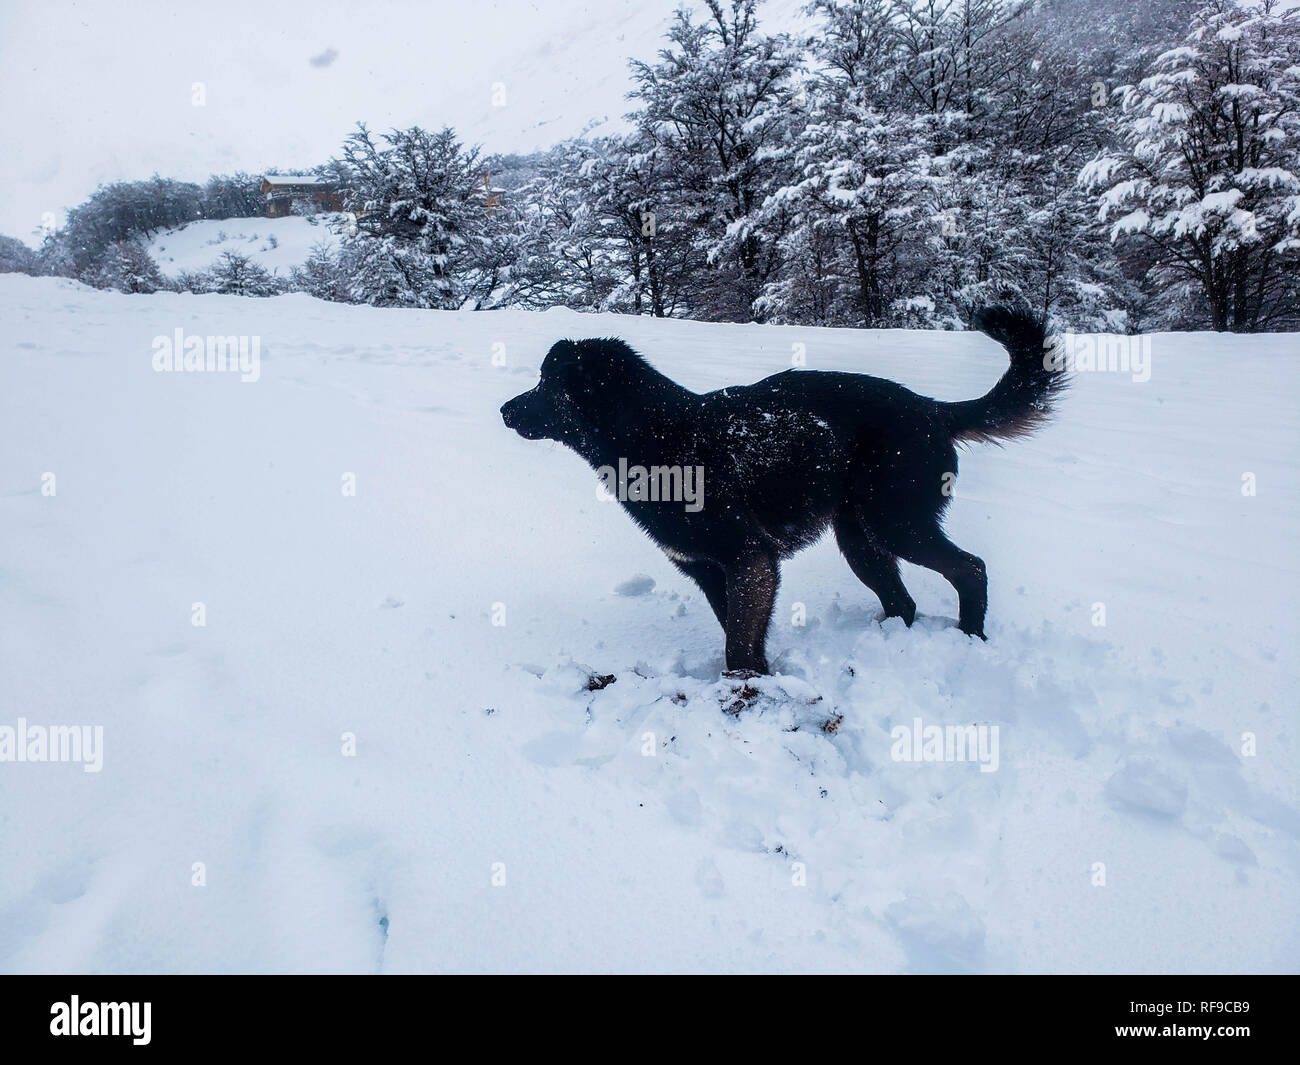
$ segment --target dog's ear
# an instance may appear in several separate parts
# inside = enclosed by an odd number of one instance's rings
[[[575,341],[565,339],[555,343],[547,354],[542,367],[543,378],[575,398],[585,395],[596,395],[614,388],[627,388],[636,384],[643,366],[639,356],[623,342],[612,338]]]
[[[553,344],[541,364],[541,372],[542,376],[555,382],[561,382],[571,376],[574,366],[579,360],[579,353],[575,343],[567,339],[561,339]]]
[[[565,339],[556,342],[547,354],[542,367],[543,376],[567,392],[574,394],[585,390],[590,384],[589,378],[593,367],[592,353],[586,349],[586,344]]]

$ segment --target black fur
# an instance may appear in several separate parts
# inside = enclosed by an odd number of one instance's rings
[[[559,340],[543,361],[539,384],[501,407],[504,423],[528,439],[554,439],[572,448],[594,467],[704,467],[703,508],[693,513],[679,501],[626,501],[623,506],[682,571],[699,585],[726,632],[726,668],[766,673],[765,640],[779,580],[779,562],[818,539],[829,525],[854,574],[878,595],[887,616],[900,616],[911,626],[916,607],[899,576],[898,558],[938,571],[958,590],[960,629],[982,639],[987,600],[984,562],[949,542],[939,524],[957,471],[956,442],[1023,436],[1047,419],[1066,375],[1045,365],[1043,324],[1018,311],[996,307],[977,314],[974,325],[1007,347],[1012,363],[997,385],[981,399],[949,404],[919,395],[891,381],[852,373],[790,370],[755,383],[695,394],[662,375],[619,339]]]

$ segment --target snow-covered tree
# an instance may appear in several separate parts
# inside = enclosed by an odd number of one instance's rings
[[[210,274],[205,271],[180,270],[173,278],[168,288],[174,291],[186,293],[201,294],[212,291],[213,281]]]
[[[1187,326],[1203,322],[1218,330],[1244,331],[1295,326],[1300,317],[1300,18],[1269,0],[1244,6],[1217,0],[1197,12],[1182,44],[1160,56],[1151,75],[1123,91],[1123,110],[1117,120],[1119,145],[1099,153],[1081,170],[1080,184],[1098,194],[1099,218],[1110,223],[1111,240],[1142,242],[1155,264],[1150,283],[1184,297],[1194,292],[1202,303],[1202,314],[1167,324]],[[1170,301],[1178,311],[1195,313],[1194,302]]]
[[[20,240],[8,236],[0,235],[0,273],[12,272],[33,274],[37,272],[37,254]]]
[[[319,299],[345,303],[348,299],[347,280],[340,266],[338,254],[328,243],[321,241],[312,246],[307,259],[290,273],[289,286],[290,290],[305,292]]]
[[[247,257],[235,251],[226,251],[221,255],[208,273],[207,291],[223,294],[257,297],[277,295],[282,289],[279,283],[264,267]]]
[[[460,280],[462,295],[461,306],[472,310],[511,306],[538,308],[556,305],[581,305],[581,297],[568,285],[568,276],[559,258],[551,221],[542,203],[545,198],[546,182],[531,182],[512,190],[498,185],[485,185],[485,215],[467,237],[463,258],[465,264]]]
[[[711,315],[736,320],[752,319],[764,284],[781,266],[781,240],[789,221],[780,210],[761,210],[773,191],[788,182],[793,149],[792,122],[798,117],[794,76],[801,59],[787,37],[758,32],[755,0],[706,0],[710,17],[697,24],[687,10],[678,11],[657,64],[632,63],[636,87],[631,95],[643,105],[635,117],[642,135],[659,147],[658,161],[674,174],[678,194],[666,210],[656,211],[656,222],[694,229],[697,246],[714,265],[704,303]]]
[[[343,263],[353,298],[373,305],[456,308],[465,300],[464,275],[471,265],[467,252],[488,216],[482,169],[477,150],[463,148],[449,127],[434,133],[422,129],[394,130],[376,140],[363,124],[344,143],[342,157],[333,161],[332,168],[344,188],[345,208],[356,216],[344,233]]]
[[[260,191],[260,177],[242,172],[229,175],[215,175],[209,178],[203,189],[202,204],[202,217],[208,219],[223,219],[261,216],[266,210],[266,195]]]
[[[901,283],[900,254],[913,235],[924,184],[917,169],[918,153],[912,116],[904,107],[899,90],[901,56],[898,26],[892,0],[815,0],[807,10],[823,19],[823,31],[811,44],[815,73],[797,89],[795,99],[807,113],[792,156],[798,172],[795,181],[770,193],[762,211],[780,211],[790,224],[782,244],[788,269],[769,281],[763,298],[774,317],[796,321],[811,313],[820,321],[870,325],[887,324],[889,309]]]
[[[527,265],[527,272],[540,277],[565,305],[588,310],[607,309],[607,301],[619,282],[616,257],[596,180],[592,176],[598,161],[609,156],[609,146],[619,138],[602,138],[592,142],[580,140],[567,141],[542,155],[535,179],[526,190],[530,232],[539,238]]]
[[[83,279],[88,283],[101,288],[108,288],[127,293],[153,293],[167,287],[167,283],[141,240],[129,239],[110,244],[95,268],[85,274]]]
[[[670,160],[674,152],[642,130],[625,137],[606,138],[594,143],[579,173],[590,219],[600,236],[601,261],[609,287],[600,309],[661,316],[685,313],[710,318],[710,306],[699,290],[708,289],[715,272],[707,262],[707,239],[691,220],[702,216],[700,205],[682,184]]]

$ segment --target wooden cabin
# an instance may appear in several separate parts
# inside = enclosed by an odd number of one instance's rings
[[[263,177],[260,188],[267,198],[267,216],[272,218],[286,216],[292,213],[292,203],[303,200],[313,203],[321,212],[341,211],[343,207],[342,194],[337,184],[326,179],[301,175],[282,175],[268,174]]]

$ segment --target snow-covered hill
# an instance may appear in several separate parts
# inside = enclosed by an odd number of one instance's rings
[[[752,380],[789,366],[793,344],[805,345],[809,367],[871,371],[947,399],[977,396],[1004,370],[1003,351],[979,335],[728,326],[573,314],[402,312],[324,304],[306,297],[128,296],[13,275],[0,277],[0,512],[5,544],[0,582],[0,725],[102,725],[102,771],[66,764],[0,763],[0,969],[64,971],[726,970],[731,971],[1294,971],[1300,961],[1297,738],[1297,356],[1295,336],[1152,335],[1150,381],[1115,373],[1080,373],[1058,422],[1030,441],[967,452],[948,528],[990,568],[989,643],[957,633],[953,591],[928,571],[904,571],[921,613],[914,629],[878,622],[879,606],[826,541],[786,565],[769,651],[779,672],[751,708],[728,715],[719,630],[703,600],[614,506],[599,501],[591,471],[560,446],[525,442],[500,425],[498,405],[532,383],[543,352],[556,337],[619,334],[692,389]],[[154,372],[152,342],[176,331],[259,338],[260,376]],[[923,724],[998,726],[998,764],[894,761],[892,729]],[[588,669],[618,678],[589,692]]]
[[[166,277],[174,278],[183,272],[197,272],[209,270],[223,253],[231,251],[244,255],[278,276],[288,277],[293,268],[303,264],[317,245],[336,247],[338,238],[331,228],[334,215],[322,214],[310,218],[295,216],[276,218],[255,217],[197,221],[158,233],[149,242],[148,251]]]

